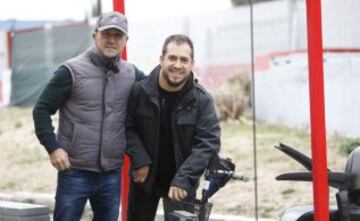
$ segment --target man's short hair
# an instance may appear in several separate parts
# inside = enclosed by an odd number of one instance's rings
[[[191,58],[194,59],[194,52],[193,43],[189,37],[185,35],[181,34],[176,34],[172,35],[169,35],[171,36],[167,37],[163,45],[162,52],[162,54],[164,57],[167,52],[167,47],[169,43],[174,42],[178,45],[185,43],[189,45],[191,49]]]

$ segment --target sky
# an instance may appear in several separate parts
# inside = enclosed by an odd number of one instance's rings
[[[92,0],[0,0],[0,20],[16,19],[17,20],[64,20],[68,19],[77,20],[82,20],[90,13],[91,9]],[[205,13],[226,9],[231,7],[231,0],[125,0],[126,14],[129,19],[141,20],[150,19],[154,19],[175,16],[182,16]],[[112,11],[112,0],[102,0],[103,11]]]

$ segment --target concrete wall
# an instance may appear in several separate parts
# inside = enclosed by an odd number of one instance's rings
[[[257,72],[255,81],[257,118],[271,122],[278,122],[304,128],[309,128],[310,117],[309,112],[310,108],[309,103],[309,88],[308,75],[307,54],[302,53],[274,59],[268,71]],[[331,133],[337,132],[351,136],[359,136],[360,132],[360,96],[358,86],[360,83],[360,53],[326,53],[324,56],[325,60],[324,65],[325,108],[326,114],[326,123],[327,131]]]
[[[10,81],[9,76],[10,72],[8,66],[8,53],[7,36],[7,32],[5,31],[0,31],[0,107],[4,106],[9,103],[9,85]]]

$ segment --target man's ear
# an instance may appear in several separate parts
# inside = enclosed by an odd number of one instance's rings
[[[98,32],[93,32],[92,35],[93,40],[95,40],[96,36],[96,33]]]

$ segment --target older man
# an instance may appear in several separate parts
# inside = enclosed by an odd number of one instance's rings
[[[93,36],[95,45],[80,55],[67,61],[59,67],[39,98],[33,111],[33,115],[36,135],[49,154],[51,163],[58,171],[58,178],[54,216],[54,221],[80,220],[85,204],[89,198],[95,220],[117,221],[120,199],[120,171],[126,144],[125,133],[125,121],[128,97],[135,80],[140,79],[145,75],[132,65],[121,59],[121,54],[128,40],[128,24],[125,16],[117,12],[103,13],[98,19]],[[54,114],[59,110],[59,124],[57,135],[55,135],[50,116]]]

